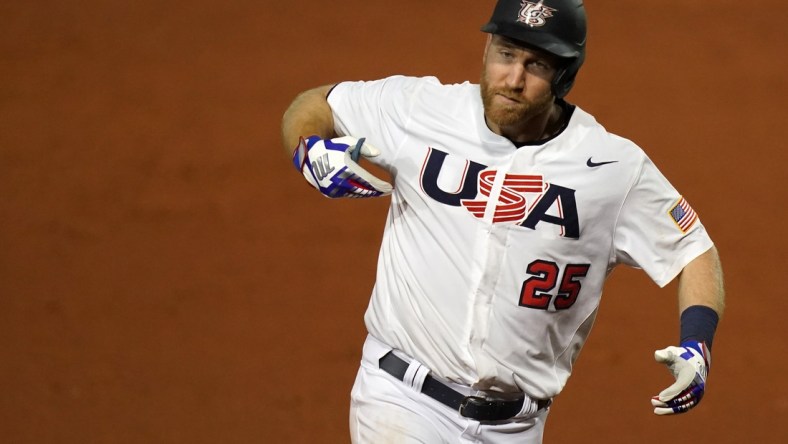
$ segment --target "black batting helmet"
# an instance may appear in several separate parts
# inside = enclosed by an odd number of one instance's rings
[[[558,70],[552,82],[552,91],[556,97],[561,98],[568,93],[585,58],[586,34],[586,15],[582,0],[540,0],[536,1],[518,0],[498,0],[489,22],[480,29],[484,32],[504,36],[521,43],[525,46],[544,51],[560,58],[565,62]]]

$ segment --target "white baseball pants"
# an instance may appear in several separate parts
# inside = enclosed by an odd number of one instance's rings
[[[395,352],[411,364],[405,378],[409,384],[397,379],[379,368],[378,360],[392,349],[369,335],[364,345],[361,365],[351,393],[350,423],[351,439],[353,444],[456,444],[460,443],[511,444],[541,444],[545,422],[549,409],[539,411],[534,414],[525,412],[508,421],[482,422],[461,416],[458,412],[419,391],[428,370],[408,357]],[[468,387],[447,383],[454,389],[468,396],[477,393]]]

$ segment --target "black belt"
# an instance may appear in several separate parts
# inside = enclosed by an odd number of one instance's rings
[[[473,396],[466,396],[445,385],[428,374],[423,383],[421,392],[430,397],[459,412],[462,416],[482,421],[507,420],[517,415],[522,409],[525,397],[514,400],[490,400],[483,397]],[[401,381],[402,381],[410,364],[396,356],[393,352],[389,352],[379,360],[379,367]],[[544,409],[551,405],[551,400],[537,400],[538,411]]]

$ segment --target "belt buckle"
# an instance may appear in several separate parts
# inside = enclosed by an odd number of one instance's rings
[[[472,418],[472,417],[465,414],[466,407],[470,404],[475,407],[479,408],[484,406],[488,401],[485,398],[477,396],[465,396],[461,402],[459,408],[459,412],[461,416],[465,417]]]

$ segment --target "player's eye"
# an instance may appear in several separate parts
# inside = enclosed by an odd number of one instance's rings
[[[541,72],[548,72],[552,70],[553,69],[551,65],[546,62],[542,60],[534,60],[529,63],[530,67],[535,70]]]

